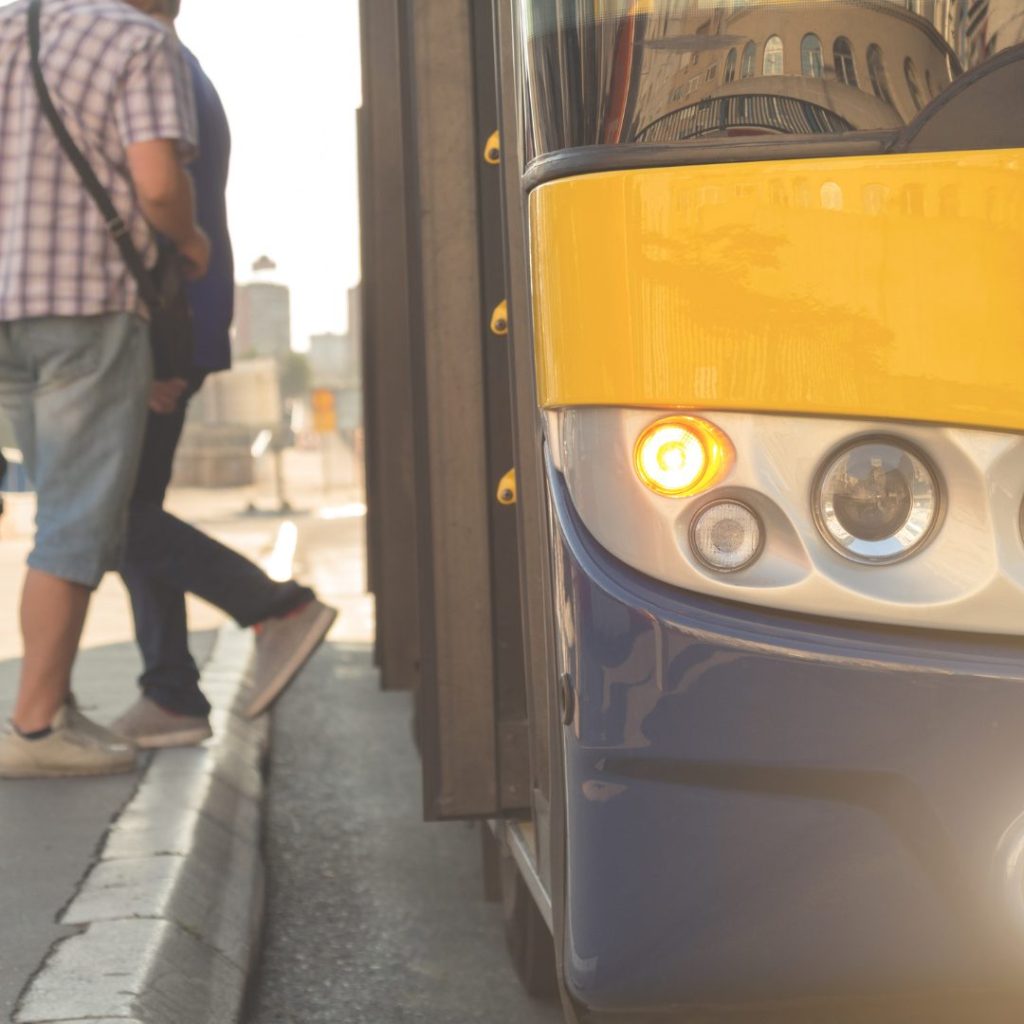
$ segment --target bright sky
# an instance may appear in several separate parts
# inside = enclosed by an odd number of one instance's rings
[[[347,324],[347,289],[360,279],[355,111],[360,103],[361,87],[358,0],[195,0],[182,0],[182,12],[176,26],[182,39],[198,57],[220,93],[233,127],[233,148],[229,211],[239,281],[247,281],[253,261],[265,253],[279,265],[272,278],[292,288],[293,346],[304,349],[311,334],[344,330]]]

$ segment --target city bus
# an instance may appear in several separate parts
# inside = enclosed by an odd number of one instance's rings
[[[504,898],[509,949],[531,991],[558,987],[567,1021],[637,1024],[648,1021],[1018,1021],[1024,1008],[1024,6],[1021,0],[441,0],[419,3],[364,6],[368,74],[363,123],[371,547],[383,685],[415,687],[427,817],[487,820],[485,859]]]

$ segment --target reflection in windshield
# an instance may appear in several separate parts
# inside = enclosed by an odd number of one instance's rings
[[[703,139],[785,134],[806,136],[901,128],[959,75],[1024,38],[1024,0],[837,0],[813,3],[777,0],[520,0],[525,48],[526,114],[533,156],[576,146],[630,143],[667,144]]]

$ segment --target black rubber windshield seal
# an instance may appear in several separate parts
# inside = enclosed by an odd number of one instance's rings
[[[656,168],[852,156],[875,155],[890,151],[900,136],[896,130],[871,132],[853,132],[831,135],[824,139],[820,136],[787,136],[783,142],[775,138],[752,140],[721,140],[713,143],[609,145],[578,147],[557,152],[532,160],[523,177],[524,188],[529,191],[543,184],[574,176],[606,172]]]

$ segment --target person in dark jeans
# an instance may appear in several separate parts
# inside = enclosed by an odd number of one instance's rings
[[[211,238],[214,251],[208,276],[188,289],[196,336],[195,365],[188,379],[167,382],[151,403],[138,479],[131,503],[122,575],[129,591],[137,636],[145,667],[140,680],[142,695],[110,728],[144,748],[197,744],[211,734],[208,718],[211,707],[199,688],[200,672],[189,650],[185,595],[191,592],[224,611],[242,626],[256,628],[246,713],[253,717],[268,709],[327,635],[337,611],[318,601],[311,590],[294,582],[276,582],[248,560],[162,508],[189,402],[209,374],[230,367],[229,329],[233,316],[234,272],[225,201],[230,149],[229,125],[217,92],[192,53],[184,50],[194,87],[199,130],[199,157],[190,167],[195,183],[197,220]],[[128,0],[134,6],[172,25],[181,0]]]

